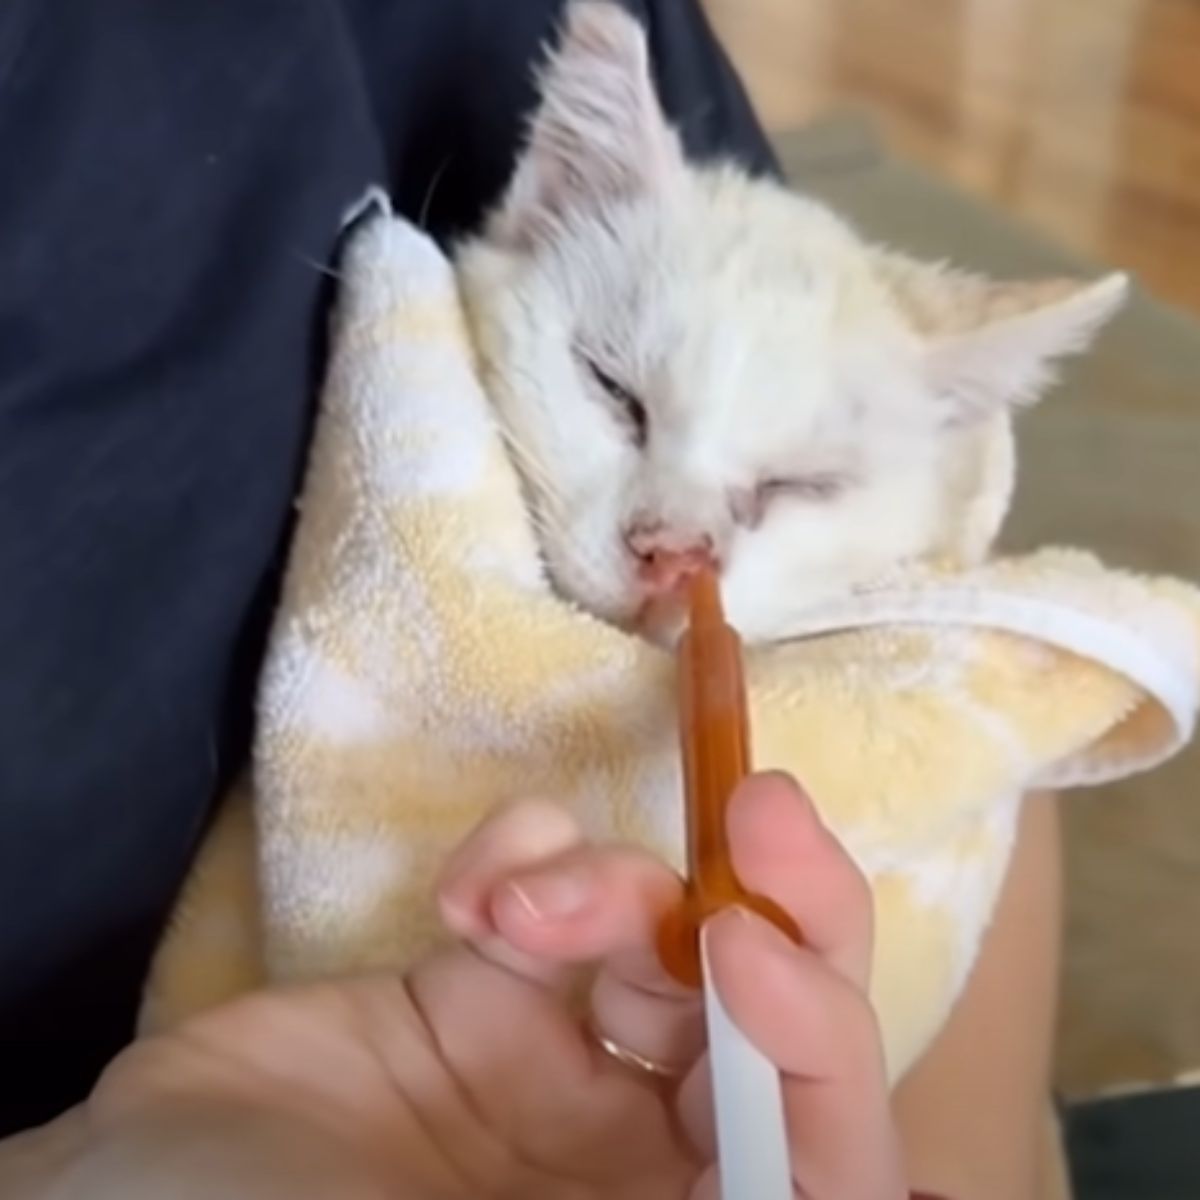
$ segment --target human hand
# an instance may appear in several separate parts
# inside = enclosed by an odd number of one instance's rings
[[[132,1047],[113,1063],[83,1110],[85,1151],[73,1159],[55,1196],[129,1200],[223,1196],[248,1200],[479,1200],[480,1196],[586,1200],[716,1200],[715,1146],[700,999],[669,981],[652,951],[657,922],[681,895],[679,879],[647,854],[624,847],[590,847],[565,813],[552,806],[524,804],[498,812],[474,833],[448,863],[438,896],[445,922],[462,941],[405,972],[257,993]],[[804,928],[808,944],[799,950],[759,918],[730,911],[710,923],[706,936],[716,984],[732,1017],[781,1069],[797,1196],[811,1200],[899,1200],[905,1192],[874,1017],[865,996],[871,946],[870,897],[860,876],[796,786],[777,776],[748,780],[730,805],[729,826],[735,864],[746,885],[780,903]],[[589,992],[590,1021],[579,1022],[565,998],[587,967],[598,967]],[[629,1063],[660,1064],[656,1073]]]

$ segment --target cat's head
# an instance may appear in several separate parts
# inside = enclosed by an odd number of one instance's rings
[[[705,556],[720,564],[730,616],[749,638],[771,638],[800,607],[868,581],[903,560],[944,553],[961,521],[952,481],[973,430],[1038,397],[1057,358],[1083,349],[1124,297],[1122,276],[1095,282],[996,283],[873,248],[827,208],[728,166],[689,165],[655,95],[642,27],[614,4],[576,3],[541,80],[541,99],[511,185],[481,236],[461,249],[459,272],[492,396],[528,493],[549,573],[559,591],[606,620],[670,631],[678,573]]]

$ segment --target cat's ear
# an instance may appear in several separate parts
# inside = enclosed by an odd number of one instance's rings
[[[586,0],[568,5],[560,42],[540,75],[540,99],[510,187],[493,219],[492,235],[515,244],[532,244],[568,213],[602,208],[607,204],[663,190],[680,171],[684,162],[678,138],[663,114],[651,75],[645,31],[635,18],[617,4]]]
[[[1035,403],[1052,380],[1055,365],[1061,359],[1082,352],[1123,303],[1128,289],[1127,277],[1116,272],[1093,282],[1058,279],[1027,282],[995,281],[940,265],[916,262],[895,254],[880,254],[875,273],[884,282],[907,320],[925,341],[925,370],[933,391],[945,408],[947,424],[960,425],[985,418],[1005,408]]]

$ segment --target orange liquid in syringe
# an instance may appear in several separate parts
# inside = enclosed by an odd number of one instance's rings
[[[659,929],[658,953],[665,970],[678,981],[693,988],[702,985],[699,933],[705,921],[726,907],[739,906],[759,914],[796,941],[801,941],[800,931],[790,916],[773,901],[749,892],[738,880],[731,859],[726,826],[726,810],[734,789],[751,770],[749,726],[740,638],[724,619],[717,579],[707,570],[691,580],[689,625],[678,646],[680,731],[686,809],[688,874],[684,902],[667,916]]]

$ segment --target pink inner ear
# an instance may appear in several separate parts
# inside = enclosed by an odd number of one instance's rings
[[[936,340],[929,349],[928,377],[939,398],[946,404],[948,424],[962,426],[1006,408],[1034,404],[1052,380],[1057,362],[1086,350],[1099,330],[1124,300],[1126,282],[1119,274],[1078,289],[1075,293],[1050,304],[998,318],[973,329]]]
[[[614,5],[573,5],[561,45],[542,75],[540,105],[532,121],[527,149],[521,158],[493,232],[504,239],[524,243],[537,240],[569,214],[656,191],[683,164],[678,139],[665,120],[650,76],[644,30],[634,18]]]

